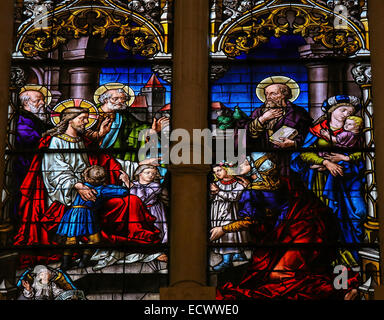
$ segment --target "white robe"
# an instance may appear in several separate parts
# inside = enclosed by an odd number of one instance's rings
[[[224,226],[238,220],[238,202],[245,187],[236,181],[230,184],[224,184],[218,181],[215,184],[219,187],[220,191],[216,194],[211,196],[211,227]],[[232,233],[227,233],[222,237],[213,243],[240,243],[244,241],[244,235],[240,232],[234,232]],[[236,253],[240,252],[241,250],[234,248],[216,248],[214,251],[221,254]]]
[[[66,139],[56,136],[51,139],[49,147],[50,150],[58,150],[58,152],[50,152],[44,154],[42,162],[42,174],[43,180],[48,196],[48,205],[49,207],[55,200],[69,207],[73,202],[77,194],[77,192],[73,185],[79,182],[84,182],[81,178],[81,174],[89,165],[88,156],[86,152],[64,152],[61,150],[85,150],[84,142],[80,140],[77,142],[72,142]],[[133,162],[118,160],[121,165],[123,170],[131,177],[138,164]]]

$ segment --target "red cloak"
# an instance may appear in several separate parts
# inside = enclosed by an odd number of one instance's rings
[[[342,299],[347,291],[358,286],[358,274],[348,269],[348,290],[337,290],[332,286],[335,275],[331,267],[331,263],[335,257],[336,251],[332,246],[336,243],[338,231],[329,208],[303,187],[292,180],[281,177],[282,181],[287,186],[290,197],[290,208],[284,220],[277,225],[269,228],[264,225],[255,225],[253,231],[257,237],[258,244],[266,244],[265,248],[260,247],[253,251],[250,266],[238,286],[228,282],[222,287],[217,290],[217,299],[221,300],[252,299],[286,299],[291,300],[314,299]],[[295,265],[295,270],[289,273],[291,277],[281,281],[271,281],[271,271],[276,270],[276,266],[284,256],[285,263]],[[269,245],[276,244],[276,248]]]
[[[18,210],[20,218],[20,226],[17,234],[14,239],[14,245],[18,246],[45,245],[52,245],[57,244],[54,240],[54,236],[63,214],[67,208],[64,204],[55,201],[51,206],[47,208],[46,201],[46,192],[41,174],[42,152],[35,155],[28,172],[21,186],[21,199]],[[101,234],[103,239],[110,243],[123,243],[128,242],[142,244],[154,244],[160,242],[160,232],[154,225],[155,217],[151,215],[140,199],[134,195],[129,195],[122,198],[113,198],[106,201],[100,213],[99,221],[101,229]],[[108,184],[120,184],[119,178],[121,167],[119,163],[112,157],[105,154],[100,153],[96,154],[89,154],[89,161],[90,165],[99,165],[105,168],[108,174]],[[52,137],[48,136],[40,140],[39,151],[43,151],[48,148]],[[88,146],[89,142],[85,137],[84,141]]]

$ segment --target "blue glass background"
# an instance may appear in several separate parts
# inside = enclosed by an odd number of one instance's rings
[[[296,64],[289,64],[283,65],[269,64],[258,65],[254,63],[253,65],[232,65],[225,75],[216,81],[211,86],[211,102],[221,102],[227,107],[232,109],[237,105],[246,113],[250,115],[255,108],[260,107],[263,103],[256,97],[256,88],[259,83],[266,78],[272,76],[284,76],[294,79],[299,85],[301,90],[298,99],[294,103],[305,108],[308,112],[308,79],[307,70],[304,65]]]
[[[102,68],[99,80],[99,84],[102,85],[109,82],[119,82],[127,85],[133,89],[136,95],[140,92],[141,88],[144,87],[152,75],[153,73],[150,66],[141,66],[135,67],[131,66],[133,67]],[[169,84],[158,76],[160,83],[165,87],[166,91],[165,100],[165,104],[171,103],[171,85]]]

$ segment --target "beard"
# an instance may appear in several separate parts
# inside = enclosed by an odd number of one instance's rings
[[[48,116],[44,111],[44,106],[37,107],[34,105],[30,103],[28,103],[28,106],[32,113],[37,117],[44,122],[47,122],[48,120]]]
[[[87,126],[85,125],[79,125],[79,126],[72,124],[72,128],[80,135],[81,135],[86,131],[85,127]]]
[[[109,110],[118,111],[125,109],[127,105],[124,103],[113,103],[109,101],[108,100],[107,107]]]
[[[277,100],[267,99],[265,104],[266,108],[283,108],[284,106],[283,101],[284,101],[283,99],[279,100],[275,101]]]

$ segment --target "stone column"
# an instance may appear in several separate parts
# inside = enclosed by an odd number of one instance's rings
[[[324,114],[322,113],[321,107],[325,99],[327,99],[329,94],[328,90],[329,82],[329,66],[323,62],[312,62],[305,65],[308,71],[308,85],[309,101],[311,101],[311,105],[309,107],[309,112],[311,117],[315,120]],[[305,59],[308,58],[322,58],[331,52],[327,49],[317,44],[308,44],[300,47],[299,48],[300,57]]]
[[[361,100],[363,108],[362,109],[362,116],[364,120],[364,128],[365,126],[364,138],[365,146],[369,148],[375,147],[373,129],[374,128],[373,117],[372,87],[371,82],[371,65],[367,63],[362,63],[358,62],[351,70],[355,81],[361,88],[362,96]],[[367,192],[368,222],[376,231],[378,227],[376,210],[377,192],[376,188],[375,169],[374,163],[375,155],[372,151],[366,154],[366,164]],[[373,242],[378,239],[372,238],[370,242]]]
[[[376,166],[375,170],[376,174],[377,187],[380,193],[378,197],[376,205],[382,211],[384,207],[384,199],[383,195],[384,185],[384,143],[379,143],[384,135],[384,110],[381,106],[384,99],[384,80],[383,76],[384,68],[384,60],[382,54],[384,47],[384,43],[382,40],[384,36],[384,20],[381,13],[384,12],[384,2],[375,0],[375,1],[370,0],[368,3],[368,13],[370,25],[371,53],[373,93],[373,105],[376,106],[374,112],[374,131],[376,140],[375,151],[375,162]],[[380,252],[379,259],[381,268],[380,269],[380,273],[381,283],[383,283],[384,275],[384,270],[382,267],[384,264],[384,216],[382,212],[378,213],[379,230],[378,228],[380,247]],[[384,300],[384,286],[380,285],[375,291],[375,299],[380,300]]]
[[[79,98],[88,100],[93,102],[93,96],[98,84],[99,75],[99,71],[95,68],[87,67],[75,67],[77,68],[72,68],[67,71],[70,75],[70,87],[69,98]]]
[[[0,71],[0,129],[0,175],[1,173],[0,183],[1,191],[4,187],[5,151],[7,131],[9,97],[9,88],[10,70],[12,46],[13,28],[13,11],[14,1],[10,0],[4,0],[2,4],[0,24],[0,28],[2,31],[0,34]],[[4,217],[0,214],[0,246],[6,242],[8,235],[12,228]],[[1,200],[0,204],[1,206],[0,211],[3,212],[3,203]]]
[[[208,270],[207,261],[207,174],[210,166],[181,164],[182,165],[170,165],[171,179],[171,210],[170,233],[169,287],[160,289],[160,299],[166,299],[187,300],[192,299],[215,299],[215,287],[206,287]],[[208,31],[209,1],[203,0],[177,0],[175,4],[175,11],[173,82],[172,129],[181,128],[185,129],[192,134],[193,129],[208,128],[208,47],[207,43]]]

